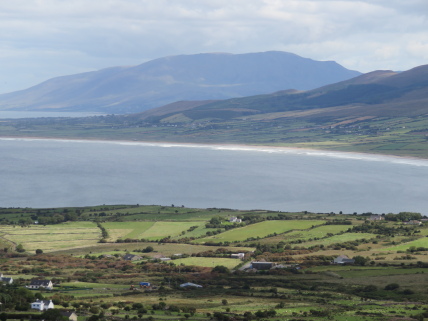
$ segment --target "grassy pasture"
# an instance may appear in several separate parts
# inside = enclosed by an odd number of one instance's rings
[[[34,225],[26,227],[0,226],[0,235],[6,239],[18,244],[22,244],[27,251],[33,251],[36,249],[41,249],[44,251],[48,252],[60,249],[89,246],[96,245],[101,237],[100,229],[93,222],[69,222],[61,224],[44,226],[38,225]]]
[[[274,233],[280,234],[288,231],[297,230],[301,230],[308,229],[315,225],[319,225],[324,223],[324,221],[318,220],[288,220],[286,221],[264,221],[259,223],[253,224],[240,228],[233,229],[217,235],[196,240],[194,241],[198,243],[202,243],[210,241],[220,242],[231,242],[244,241],[251,237],[258,238],[256,237],[263,238]]]
[[[428,248],[428,237],[424,237],[413,241],[401,244],[394,246],[389,247],[381,249],[383,251],[405,251],[411,247],[413,246],[418,247],[424,247]]]
[[[231,269],[235,267],[242,262],[241,260],[228,258],[203,257],[190,257],[188,258],[184,258],[171,261],[177,265],[181,264],[188,265],[192,265],[206,267],[214,267],[218,265],[222,265],[227,267]]]
[[[323,245],[325,246],[337,243],[341,243],[358,240],[363,239],[370,239],[376,237],[376,235],[371,233],[346,233],[339,235],[335,235],[331,237],[320,240],[307,242],[301,244],[301,245],[306,247],[318,245]]]
[[[214,216],[227,217],[241,215],[254,215],[255,213],[251,211],[234,210],[230,209],[217,208],[199,209],[176,206],[146,205],[136,206],[106,207],[100,206],[96,211],[92,211],[91,214],[98,215],[102,214],[107,219],[111,217],[118,216],[127,221],[196,221],[206,221]],[[268,211],[258,211],[256,215],[273,215]]]
[[[202,223],[193,221],[189,222],[148,222],[144,221],[142,222],[111,222],[103,223],[103,225],[107,230],[109,234],[109,240],[114,241],[118,239],[125,239],[127,238],[136,239],[159,240],[169,236],[173,237],[178,236],[192,226],[198,226]]]
[[[337,234],[345,231],[350,227],[343,225],[327,225],[323,226],[319,226],[309,230],[302,231],[296,230],[298,231],[291,231],[287,233],[267,238],[260,240],[260,244],[275,244],[282,241],[287,243],[287,242],[300,240],[304,242],[308,241],[309,239],[320,238],[326,237],[328,233]]]
[[[56,254],[64,254],[68,255],[71,254],[77,256],[83,256],[87,254],[95,255],[110,254],[117,254],[115,253],[123,254],[126,252],[132,252],[143,249],[148,246],[152,246],[155,251],[148,253],[143,253],[146,255],[152,257],[161,254],[168,256],[179,253],[184,254],[189,254],[210,251],[210,250],[214,251],[221,247],[190,244],[164,243],[160,244],[151,242],[140,242],[138,243],[98,243],[95,245],[83,248],[67,249],[57,251]],[[253,251],[255,248],[247,247],[234,247],[230,246],[226,249],[238,252],[247,251]],[[134,253],[138,255],[138,252]]]

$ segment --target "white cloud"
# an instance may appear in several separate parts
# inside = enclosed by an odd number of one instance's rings
[[[284,50],[317,60],[334,60],[348,68],[363,71],[382,69],[404,70],[425,63],[428,56],[428,33],[426,29],[428,4],[425,0],[214,0],[53,0],[16,0],[0,2],[0,35],[2,42],[0,49],[0,93],[24,88],[55,76],[119,65],[137,64],[163,56],[204,52],[225,52],[238,53],[274,50]]]

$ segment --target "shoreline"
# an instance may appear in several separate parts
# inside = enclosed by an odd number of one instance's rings
[[[0,136],[0,140],[36,140],[80,142],[105,143],[122,143],[139,145],[137,144],[153,145],[163,147],[214,148],[229,150],[241,150],[265,152],[272,152],[274,151],[310,153],[315,154],[323,153],[323,156],[333,156],[337,155],[360,156],[367,159],[374,158],[379,158],[414,161],[428,161],[428,158],[422,158],[414,156],[403,156],[388,154],[379,154],[359,152],[349,151],[336,151],[325,149],[320,149],[296,147],[284,146],[258,145],[237,144],[225,143],[191,143],[181,142],[159,141],[146,141],[124,140],[97,139],[93,138],[60,138],[36,136],[37,137],[27,136]],[[348,157],[351,158],[358,158],[356,157]]]

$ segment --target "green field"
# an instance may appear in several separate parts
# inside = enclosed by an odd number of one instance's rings
[[[422,247],[428,248],[428,237],[424,237],[413,241],[401,244],[398,245],[385,248],[382,249],[382,251],[405,251],[412,247],[417,247],[415,248]]]
[[[193,226],[197,226],[201,225],[201,222],[150,222],[145,221],[141,222],[111,222],[103,223],[103,225],[107,230],[109,234],[109,240],[114,241],[118,239],[124,239],[128,238],[133,239],[159,240],[166,237],[176,237]]]
[[[89,222],[67,222],[67,223],[43,226],[39,225],[33,225],[25,227],[15,226],[0,226],[0,235],[16,244],[22,244],[25,250],[29,251],[33,251],[37,249],[41,249],[47,252],[65,248],[85,247],[95,245],[100,240],[101,236],[100,230],[95,223]]]
[[[311,228],[311,227],[325,223],[325,221],[317,220],[288,220],[284,221],[266,221],[230,230],[220,234],[196,240],[197,243],[214,242],[233,242],[244,241],[250,238],[262,238],[275,233],[279,234],[294,230],[302,230]]]
[[[304,242],[311,241],[316,238],[322,238],[326,237],[328,233],[337,234],[343,232],[349,229],[349,226],[343,225],[326,225],[322,226],[316,227],[315,228],[303,231],[298,230],[275,236],[267,238],[260,240],[260,244],[275,244],[279,242],[290,242],[299,241]]]
[[[369,233],[346,233],[341,235],[337,235],[324,239],[315,241],[307,242],[302,244],[303,246],[308,247],[318,245],[322,245],[327,246],[332,244],[341,243],[358,240],[375,238],[376,236],[375,234]]]
[[[179,259],[171,261],[172,262],[177,265],[183,264],[186,265],[192,265],[206,267],[214,267],[220,265],[225,266],[230,269],[234,268],[235,267],[242,262],[241,260],[228,258],[203,257],[191,257],[187,258]]]

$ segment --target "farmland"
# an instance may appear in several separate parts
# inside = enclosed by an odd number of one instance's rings
[[[80,321],[92,321],[116,318],[140,320],[170,320],[183,319],[207,321],[256,320],[406,320],[410,318],[421,319],[428,314],[428,295],[426,291],[428,264],[427,228],[423,225],[411,226],[404,224],[403,220],[413,216],[418,217],[418,213],[387,214],[382,221],[370,221],[370,214],[354,215],[337,214],[287,213],[263,211],[237,211],[226,209],[195,209],[171,206],[135,205],[103,206],[98,207],[51,209],[0,209],[0,236],[4,246],[0,253],[0,270],[7,276],[14,277],[14,286],[0,286],[4,294],[20,290],[34,278],[54,280],[55,285],[53,291],[37,290],[21,292],[31,303],[35,295],[53,299],[57,308],[73,308],[79,315]],[[3,305],[3,311],[12,314],[29,309],[12,300]],[[341,254],[355,259],[355,264],[345,265],[330,263]],[[252,267],[251,261],[267,261],[274,266],[269,270],[257,270]],[[203,288],[183,288],[179,286],[187,281],[199,285]],[[132,262],[122,258],[126,254],[138,255],[138,259]],[[150,288],[138,287],[141,281],[152,283]],[[229,222],[232,216],[241,218],[239,222]],[[243,260],[230,257],[240,252]]]
[[[267,221],[239,228],[233,230],[227,231],[219,235],[203,238],[196,241],[196,242],[201,243],[209,241],[234,242],[243,241],[247,240],[251,238],[263,238],[269,235],[276,234],[280,234],[284,233],[288,231],[309,229],[313,226],[318,225],[325,223],[325,222],[317,220],[289,220],[287,221]]]
[[[193,226],[199,226],[201,222],[187,222],[189,221],[181,222],[148,222],[124,222],[104,223],[103,225],[107,230],[110,236],[110,240],[124,239],[128,238],[135,239],[160,240],[166,237],[177,236],[188,229]]]
[[[37,249],[43,249],[47,252],[64,248],[84,247],[86,246],[95,245],[99,240],[101,236],[100,231],[94,223],[90,222],[71,222],[55,226],[51,225],[47,226],[35,225],[23,227],[17,226],[0,226],[0,235],[4,238],[15,244],[21,244],[29,251],[33,251]]]

